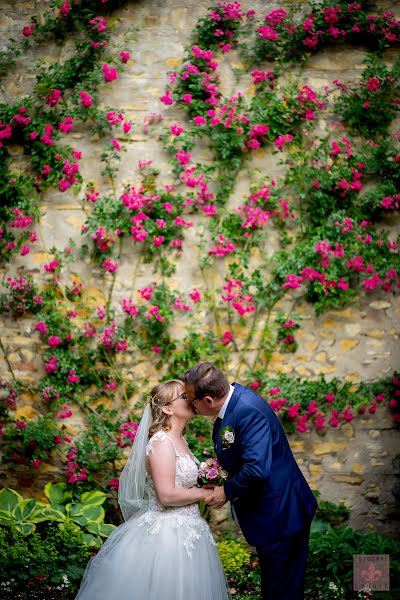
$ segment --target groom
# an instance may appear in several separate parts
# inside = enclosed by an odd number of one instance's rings
[[[188,400],[200,415],[217,417],[214,425],[213,440],[217,458],[224,469],[228,471],[229,477],[223,487],[215,487],[209,505],[219,508],[229,500],[245,537],[249,544],[256,547],[261,569],[262,600],[303,600],[304,577],[311,521],[316,511],[317,503],[291,452],[285,433],[275,413],[264,399],[255,392],[237,383],[231,385],[222,371],[209,362],[202,362],[185,373],[183,379]]]

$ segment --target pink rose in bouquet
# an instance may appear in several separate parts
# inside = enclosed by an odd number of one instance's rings
[[[228,472],[223,469],[216,458],[210,458],[200,463],[198,471],[198,483],[201,485],[209,484],[213,484],[219,486],[224,484],[228,477]]]

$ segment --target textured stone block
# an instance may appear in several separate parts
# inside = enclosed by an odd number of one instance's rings
[[[328,365],[326,366],[322,366],[315,369],[315,373],[319,375],[320,374],[327,374],[334,373],[337,371],[337,367],[334,365]]]
[[[312,452],[317,456],[326,454],[330,454],[345,449],[349,446],[347,442],[324,442],[318,443],[312,443]]]
[[[306,343],[306,348],[311,351],[313,351],[317,349],[319,345],[319,344],[318,340],[308,340]]]
[[[335,482],[344,483],[352,485],[356,485],[358,486],[362,484],[364,480],[363,478],[350,475],[334,475],[332,476]]]
[[[359,475],[363,474],[365,469],[364,465],[363,465],[360,463],[352,463],[352,471]]]
[[[380,339],[383,339],[381,338],[385,337],[385,331],[381,329],[372,329],[368,331],[367,330],[366,335],[369,337]]]
[[[295,372],[301,377],[307,377],[311,376],[312,372],[310,370],[303,366],[299,366],[295,368]]]
[[[304,452],[304,441],[291,440],[289,437],[289,442],[291,450],[295,453],[302,452]]]
[[[330,318],[326,318],[321,324],[321,328],[324,329],[338,329],[339,325],[339,323]]]
[[[353,349],[359,345],[359,340],[351,339],[344,339],[340,340],[339,345],[342,350],[348,351]]]
[[[25,418],[23,419],[29,420],[38,416],[38,412],[30,405],[24,405],[16,409],[16,418],[17,420],[21,419]]]
[[[317,478],[321,475],[322,467],[321,465],[317,464],[310,464],[309,467],[310,474],[312,478]]]

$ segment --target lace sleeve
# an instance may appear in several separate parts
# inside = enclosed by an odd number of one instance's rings
[[[178,454],[177,453],[175,445],[170,437],[163,431],[158,431],[150,438],[147,444],[146,449],[146,456],[149,456],[153,449],[154,442],[155,443],[159,443],[163,444],[167,440],[174,448],[176,456]]]

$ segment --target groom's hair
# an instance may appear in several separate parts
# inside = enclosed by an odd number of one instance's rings
[[[224,397],[229,391],[229,382],[225,374],[213,364],[209,362],[202,362],[185,372],[182,378],[183,382],[193,386],[195,394],[195,398],[200,399],[204,398],[206,396],[210,396],[217,399]]]

